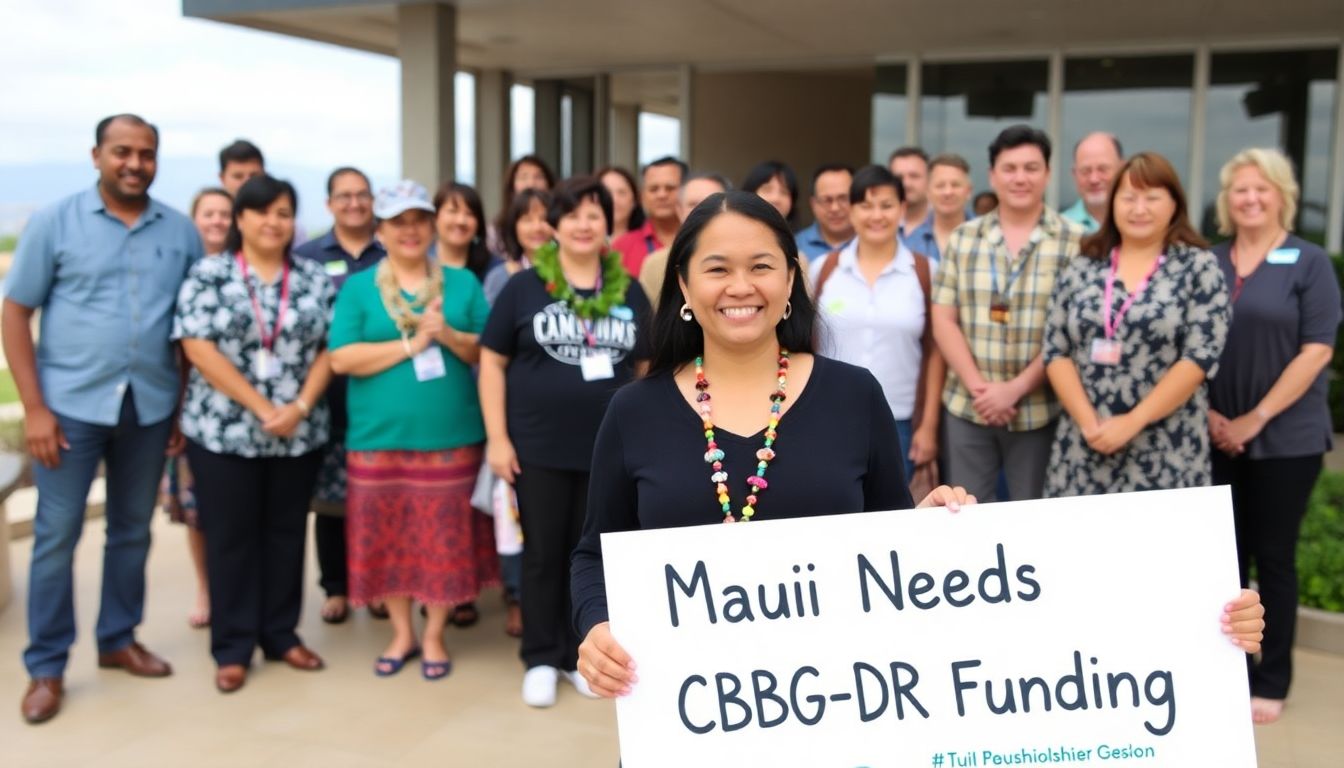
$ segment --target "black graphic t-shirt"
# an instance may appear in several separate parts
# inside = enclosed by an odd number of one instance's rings
[[[592,321],[589,331],[567,305],[551,297],[533,268],[514,274],[497,297],[480,340],[483,346],[510,359],[506,372],[508,433],[522,464],[564,470],[589,471],[596,434],[613,393],[634,378],[634,363],[649,359],[648,329],[652,314],[650,305],[640,286],[633,280],[627,290],[625,305],[615,307],[608,316]],[[589,332],[596,350],[612,358],[613,378],[585,382],[580,362],[587,348]]]

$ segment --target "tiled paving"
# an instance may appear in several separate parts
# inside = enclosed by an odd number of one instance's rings
[[[502,633],[503,611],[496,592],[482,600],[483,618],[472,630],[449,629],[449,643],[457,665],[449,680],[432,684],[421,680],[415,667],[387,680],[374,679],[369,665],[386,640],[386,625],[360,613],[343,626],[327,627],[316,618],[316,588],[312,588],[301,634],[330,664],[322,673],[301,673],[273,665],[257,666],[244,691],[227,697],[213,691],[207,632],[188,629],[184,616],[193,589],[183,530],[158,518],[150,562],[150,593],[141,640],[173,661],[177,674],[166,680],[135,680],[122,673],[97,670],[91,631],[96,612],[102,521],[90,521],[77,558],[77,602],[81,636],[72,656],[65,711],[54,721],[35,728],[23,724],[16,709],[26,680],[18,657],[25,642],[23,603],[31,539],[10,544],[17,600],[0,617],[0,767],[15,768],[202,766],[269,766],[331,768],[389,766],[487,766],[608,767],[617,764],[614,709],[609,702],[583,700],[562,682],[558,706],[546,711],[531,710],[519,700],[520,671],[514,642]],[[1298,653],[1297,684],[1282,722],[1255,730],[1262,768],[1338,768],[1344,764],[1344,657],[1304,651]]]

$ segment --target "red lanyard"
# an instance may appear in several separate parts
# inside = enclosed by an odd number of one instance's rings
[[[283,264],[280,302],[277,312],[273,331],[268,335],[266,331],[263,313],[258,299],[249,281],[249,272],[247,263],[241,252],[235,254],[241,270],[244,284],[247,290],[254,312],[261,341],[262,347],[268,351],[272,350],[274,344],[280,333],[284,316],[289,301],[289,288],[290,264],[287,257]]]
[[[1165,254],[1160,255],[1136,289],[1131,292],[1118,311],[1112,324],[1111,309],[1113,301],[1114,282],[1118,271],[1118,248],[1112,250],[1111,257],[1111,267],[1105,282],[1103,316],[1103,328],[1105,337],[1108,341],[1114,337],[1124,317],[1138,298],[1145,290],[1152,277],[1165,261]]]

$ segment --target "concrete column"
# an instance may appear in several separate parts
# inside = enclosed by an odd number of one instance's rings
[[[911,146],[920,146],[921,138],[920,133],[921,117],[922,81],[922,59],[916,54],[910,58],[907,65],[907,79],[906,90],[907,106],[906,143]]]
[[[401,63],[402,157],[403,176],[414,179],[432,189],[442,182],[455,178],[454,80],[456,69],[456,10],[452,6],[435,3],[418,3],[397,6],[398,54]]]
[[[571,175],[589,174],[595,167],[595,126],[594,111],[596,100],[592,91],[581,88],[571,88],[566,91],[571,101],[570,123],[571,147]]]
[[[1058,209],[1059,205],[1061,178],[1070,166],[1072,159],[1070,155],[1071,149],[1062,145],[1062,107],[1064,70],[1063,53],[1057,49],[1050,56],[1048,64],[1048,84],[1047,131],[1055,147],[1051,164],[1051,172],[1046,193],[1046,203],[1049,207]]]
[[[535,154],[543,159],[558,175],[561,171],[561,100],[563,91],[562,82],[557,80],[535,80],[533,84],[534,98],[534,118]]]
[[[1201,45],[1196,49],[1192,87],[1189,145],[1190,149],[1190,164],[1186,188],[1190,220],[1198,230],[1204,221],[1204,182],[1206,163],[1206,148],[1207,102],[1210,83],[1211,53],[1208,45]]]
[[[679,98],[680,140],[680,159],[690,167],[695,168],[694,153],[694,147],[692,137],[695,116],[693,106],[695,93],[694,72],[690,64],[679,66]]]
[[[638,175],[639,117],[640,111],[638,105],[612,105],[610,115],[611,126],[610,163],[625,167]]]
[[[511,94],[512,79],[509,73],[501,70],[483,70],[476,74],[475,118],[476,122],[476,185],[486,208],[487,217],[500,213],[494,209],[503,198],[503,175],[511,159]]]
[[[1331,153],[1330,175],[1328,188],[1326,245],[1328,252],[1335,253],[1341,251],[1344,244],[1344,44],[1339,50],[1335,89],[1335,109]]]
[[[610,75],[604,73],[594,76],[593,101],[592,109],[593,161],[595,166],[603,166],[612,162],[612,112]]]

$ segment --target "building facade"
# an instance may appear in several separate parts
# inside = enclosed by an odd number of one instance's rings
[[[1058,144],[1049,200],[1067,206],[1076,197],[1069,175],[1072,144],[1091,130],[1110,130],[1128,151],[1158,150],[1182,170],[1194,215],[1210,233],[1219,171],[1226,159],[1247,146],[1279,146],[1295,161],[1303,191],[1298,231],[1338,252],[1344,239],[1344,102],[1338,90],[1344,75],[1344,1],[1294,0],[1291,9],[1245,0],[1206,4],[1133,0],[1125,4],[1080,0],[946,0],[939,2],[840,0],[738,0],[733,3],[639,0],[400,2],[325,0],[183,0],[184,14],[398,56],[402,65],[403,171],[428,182],[453,176],[453,73],[460,68],[476,76],[476,179],[486,201],[499,199],[500,172],[514,155],[509,140],[509,91],[513,83],[530,84],[535,98],[535,150],[558,168],[579,172],[610,162],[634,167],[641,110],[680,119],[681,153],[693,166],[737,178],[758,160],[779,159],[792,163],[804,181],[821,162],[882,162],[897,145],[918,144],[930,152],[955,151],[970,159],[977,188],[985,188],[988,140],[1007,123],[1026,122],[1044,127]]]

